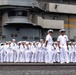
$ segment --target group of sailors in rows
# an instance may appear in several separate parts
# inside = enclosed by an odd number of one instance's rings
[[[42,63],[40,62],[44,63],[42,62],[47,63],[75,63],[76,61],[76,42],[68,42],[68,38],[65,34],[64,36],[65,32],[65,31],[66,30],[62,29],[60,31],[61,34],[58,38],[56,42],[53,42],[52,37],[53,30],[48,30],[48,33],[46,37],[46,41],[44,43],[43,39],[40,39],[40,42],[34,42],[36,41],[30,42],[24,41],[20,41],[16,43],[16,40],[14,39],[11,40],[13,41],[6,41],[5,43],[1,43],[0,46],[0,61],[1,63],[6,62],[33,62]]]

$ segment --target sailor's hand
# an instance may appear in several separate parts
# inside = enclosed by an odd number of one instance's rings
[[[62,47],[58,46],[60,50],[60,48]]]

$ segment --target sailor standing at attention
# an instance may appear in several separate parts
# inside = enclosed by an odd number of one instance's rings
[[[3,63],[4,61],[4,49],[5,45],[2,43],[1,42],[0,51],[0,62]]]
[[[49,29],[51,30],[48,30],[48,35],[46,36],[46,40],[45,45],[47,52],[45,54],[45,62],[48,63],[53,63],[52,58],[53,53],[52,50],[52,46],[53,42],[52,37],[53,30]]]
[[[10,45],[11,48],[13,52],[13,62],[16,62],[17,57],[16,46],[17,48],[16,39],[12,39],[12,41]]]
[[[38,62],[44,62],[44,44],[43,39],[40,39],[40,41],[38,45],[38,52],[39,50],[38,57]]]
[[[61,63],[66,63],[64,62],[69,63],[67,51],[67,46],[68,38],[66,34],[65,36],[65,32],[67,32],[63,29],[60,30],[61,35],[59,36],[57,40],[58,42],[58,46],[60,50],[60,59]]]

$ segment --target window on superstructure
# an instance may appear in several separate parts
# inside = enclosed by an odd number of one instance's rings
[[[8,16],[27,16],[27,11],[8,11]]]
[[[63,0],[60,0],[60,3],[63,3]]]
[[[16,11],[16,16],[27,16],[27,11]]]

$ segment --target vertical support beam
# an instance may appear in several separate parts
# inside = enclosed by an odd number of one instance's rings
[[[68,37],[70,40],[70,15],[68,13]]]
[[[68,37],[70,40],[70,15],[68,13]],[[68,0],[68,4],[69,4],[69,0]]]

